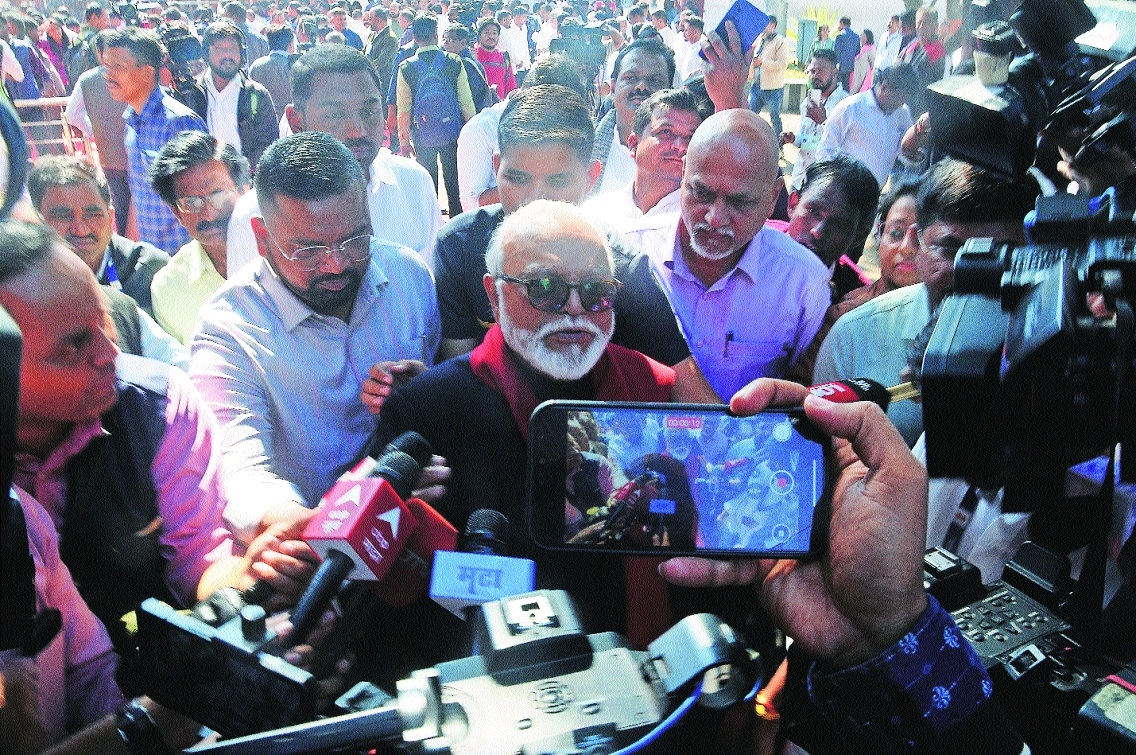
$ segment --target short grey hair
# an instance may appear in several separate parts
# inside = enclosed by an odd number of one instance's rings
[[[489,274],[495,278],[502,276],[505,259],[504,240],[507,235],[523,232],[532,232],[546,229],[556,221],[574,221],[586,224],[595,230],[603,242],[609,269],[614,276],[614,258],[610,239],[611,233],[610,229],[579,207],[570,203],[540,199],[527,204],[505,217],[491,236],[485,256],[486,267]]]

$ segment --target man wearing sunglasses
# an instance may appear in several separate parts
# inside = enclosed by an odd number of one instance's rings
[[[568,590],[579,604],[588,629],[625,631],[633,642],[645,644],[691,606],[681,601],[672,605],[652,563],[644,572],[625,575],[622,560],[588,557],[586,565],[573,556],[537,552],[524,533],[529,416],[541,401],[556,399],[616,401],[670,401],[675,394],[676,371],[642,354],[611,343],[617,317],[612,308],[620,285],[614,278],[613,254],[606,235],[583,210],[571,204],[538,199],[507,215],[490,240],[482,283],[492,307],[495,323],[472,353],[451,359],[404,384],[384,402],[369,450],[374,453],[405,430],[418,431],[448,462],[453,473],[435,507],[461,531],[472,511],[487,507],[501,511],[514,525],[507,552],[537,560],[537,586]],[[411,652],[428,663],[456,655],[464,635],[459,622],[431,622],[429,648],[405,625],[390,634],[405,637],[406,648],[386,647],[394,663]],[[731,619],[746,600],[701,608]],[[648,584],[659,589],[648,597],[638,592]]]
[[[184,344],[188,344],[203,304],[227,279],[227,228],[237,198],[249,188],[249,163],[233,146],[203,132],[186,131],[164,146],[151,169],[151,179],[155,189],[192,237],[171,259],[169,264],[153,277],[151,291],[155,318],[164,329]]]
[[[288,527],[303,523],[334,480],[359,457],[373,429],[375,421],[358,397],[367,372],[375,363],[398,360],[431,363],[440,339],[433,280],[421,257],[407,248],[374,238],[368,210],[366,173],[347,147],[327,133],[309,130],[275,142],[261,157],[254,183],[261,215],[251,221],[261,259],[235,272],[225,286],[204,306],[193,338],[190,375],[220,421],[224,444],[223,462],[231,501],[225,516],[239,535],[247,539],[272,523]],[[304,549],[279,567],[290,572],[311,552]]]

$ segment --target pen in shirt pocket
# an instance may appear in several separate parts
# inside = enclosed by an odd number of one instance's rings
[[[728,331],[725,338],[725,342],[723,350],[723,357],[727,357],[731,342],[734,340],[734,331]]]

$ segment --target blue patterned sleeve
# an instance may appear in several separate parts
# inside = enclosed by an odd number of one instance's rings
[[[912,629],[884,653],[860,665],[846,669],[827,669],[819,662],[814,662],[808,673],[808,692],[814,704],[835,726],[851,729],[880,752],[920,749],[972,715],[991,698],[993,690],[992,683],[981,661],[950,616],[930,595],[928,608]]]

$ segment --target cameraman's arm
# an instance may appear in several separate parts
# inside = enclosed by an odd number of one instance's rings
[[[800,404],[820,429],[832,435],[839,474],[835,487],[828,549],[816,559],[797,561],[712,561],[674,558],[661,568],[668,580],[687,585],[728,585],[758,583],[764,608],[813,660],[808,672],[810,701],[850,740],[875,751],[912,751],[1018,753],[1024,746],[1000,709],[991,701],[992,685],[980,661],[949,615],[923,592],[922,569],[926,522],[927,490],[926,473],[881,410],[868,403],[837,405],[808,395],[805,387],[781,381],[756,380],[734,397],[730,407],[739,414],[751,414],[770,405]]]

